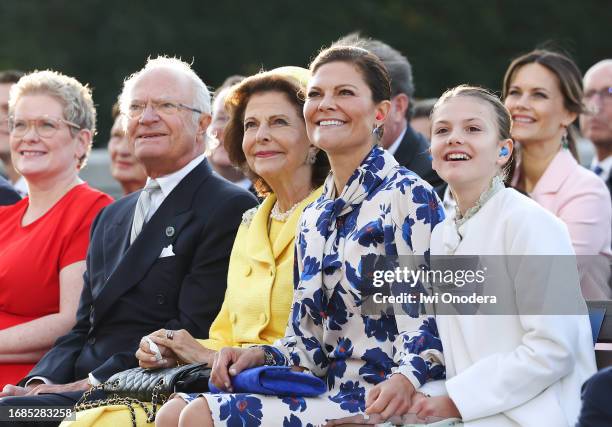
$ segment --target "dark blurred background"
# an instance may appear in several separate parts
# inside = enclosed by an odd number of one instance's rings
[[[321,47],[350,32],[360,31],[365,35],[381,39],[404,53],[413,64],[417,98],[439,96],[444,89],[460,83],[473,83],[499,90],[504,71],[512,57],[542,45],[555,46],[571,54],[583,71],[600,59],[611,56],[612,1],[607,0],[557,1],[553,0],[511,1],[477,0],[447,1],[405,0],[214,1],[200,0],[147,1],[111,0],[0,0],[0,69],[15,68],[26,70],[52,68],[77,78],[93,87],[99,116],[99,133],[95,141],[97,147],[105,147],[111,122],[110,109],[120,90],[123,78],[141,67],[147,57],[162,54],[179,56],[193,63],[195,70],[212,89],[232,74],[248,74],[282,65],[306,65]]]

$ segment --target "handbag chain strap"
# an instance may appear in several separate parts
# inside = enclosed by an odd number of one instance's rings
[[[147,422],[151,423],[155,421],[156,414],[158,405],[163,405],[169,397],[159,393],[165,382],[161,378],[154,387],[152,392],[151,409],[149,409],[145,403],[137,399],[128,397],[121,397],[115,394],[108,398],[90,401],[88,400],[92,393],[98,390],[103,390],[107,383],[103,383],[96,386],[92,386],[89,390],[85,392],[76,404],[74,408],[77,412],[109,405],[124,405],[128,407],[130,414],[133,427],[137,427],[135,408],[138,405],[145,413],[147,418]],[[116,380],[111,385],[117,386],[120,382]]]

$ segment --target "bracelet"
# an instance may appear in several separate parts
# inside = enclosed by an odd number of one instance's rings
[[[264,354],[264,365],[269,366],[275,366],[276,364],[275,358],[273,352],[272,352],[265,347],[262,347]]]

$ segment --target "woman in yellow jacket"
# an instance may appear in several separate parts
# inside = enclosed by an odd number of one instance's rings
[[[225,101],[230,117],[224,133],[220,135],[233,163],[242,168],[253,181],[256,189],[265,199],[261,205],[244,213],[242,223],[237,233],[230,259],[226,295],[221,309],[210,329],[208,339],[197,340],[184,330],[177,331],[159,330],[144,338],[136,355],[141,367],[154,368],[175,366],[179,363],[213,362],[215,352],[226,346],[246,346],[272,343],[285,334],[293,293],[294,241],[300,215],[305,207],[320,196],[322,184],[329,170],[329,164],[324,153],[317,150],[308,140],[302,115],[303,93],[309,74],[307,70],[296,67],[285,67],[249,77],[230,90]],[[62,426],[118,426],[131,424],[130,412],[124,405],[99,407],[78,413],[76,421],[64,422]],[[163,358],[158,361],[145,338],[150,338],[158,347]],[[145,413],[136,407],[137,425],[147,425]]]

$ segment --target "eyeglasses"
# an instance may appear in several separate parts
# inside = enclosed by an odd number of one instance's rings
[[[37,134],[41,137],[46,138],[50,138],[54,136],[60,128],[62,124],[64,124],[77,130],[81,130],[81,127],[74,123],[64,119],[45,116],[34,119],[27,120],[23,119],[17,119],[13,117],[9,118],[9,131],[11,136],[19,138],[24,136],[28,132],[32,125],[33,125]]]
[[[588,112],[592,114],[597,114],[599,111],[601,105],[612,105],[612,87],[606,87],[599,90],[590,90],[585,92],[584,96],[583,101],[587,106]]]
[[[177,113],[179,109],[183,109],[202,114],[201,110],[179,103],[175,103],[167,101],[150,101],[151,106],[158,114],[169,115],[173,115]],[[147,103],[138,103],[134,102],[129,105],[127,113],[127,116],[132,119],[136,119],[140,118],[146,109]]]

